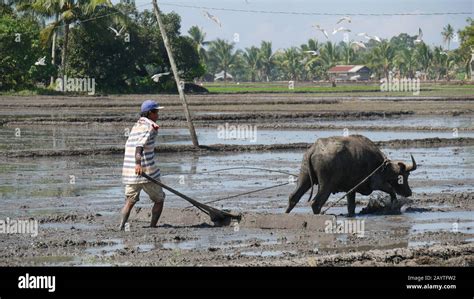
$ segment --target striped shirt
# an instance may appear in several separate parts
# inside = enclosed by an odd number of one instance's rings
[[[155,141],[158,131],[159,126],[151,120],[145,117],[141,117],[133,127],[130,133],[125,146],[125,154],[122,172],[122,180],[125,185],[146,183],[149,182],[146,178],[135,174],[135,155],[136,147],[143,147],[143,151],[141,161],[142,171],[153,178],[160,178],[160,170],[155,162]]]

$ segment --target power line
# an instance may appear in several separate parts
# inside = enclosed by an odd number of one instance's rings
[[[85,19],[81,20],[77,20],[74,22],[82,23],[80,24],[84,23],[102,18],[117,14],[122,13],[121,11],[118,11],[114,12],[98,16]],[[149,3],[145,3],[138,5],[135,6],[136,8],[148,5],[151,5],[151,2],[147,2]],[[65,27],[66,25],[67,24],[63,24],[58,26],[56,27]]]
[[[307,12],[275,11],[253,10],[222,8],[200,6],[160,2],[159,4],[163,6],[171,6],[185,8],[201,9],[222,11],[239,12],[251,13],[272,14],[295,15],[327,16],[426,16],[449,15],[471,15],[471,12],[459,12],[427,13],[325,13]],[[116,11],[118,12],[114,12],[90,18],[76,21],[80,23],[84,23],[109,16],[117,14],[122,12]],[[145,2],[134,6],[137,8],[144,6],[151,5],[151,2]],[[64,24],[57,27],[63,27],[66,25]]]
[[[158,3],[162,6],[171,6],[185,8],[212,10],[222,11],[239,12],[249,13],[270,14],[293,15],[323,16],[429,16],[452,15],[471,15],[471,12],[442,12],[422,13],[424,12],[416,13],[337,13],[315,12],[305,12],[283,11],[276,11],[254,10],[243,9],[221,8],[201,6],[181,4],[177,4],[162,2]]]

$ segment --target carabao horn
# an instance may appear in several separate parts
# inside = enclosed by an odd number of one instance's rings
[[[417,166],[416,162],[413,156],[411,155],[412,164],[407,166],[406,171],[412,171],[416,170]]]

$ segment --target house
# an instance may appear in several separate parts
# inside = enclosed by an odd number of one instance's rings
[[[224,71],[220,71],[222,72],[215,74],[214,81],[224,81]],[[229,81],[233,81],[233,77],[228,71],[226,75],[226,80]]]
[[[365,81],[370,79],[370,69],[364,65],[338,65],[328,69],[328,73],[331,79],[337,81]]]

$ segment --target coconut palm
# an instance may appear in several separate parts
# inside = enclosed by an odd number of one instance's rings
[[[64,76],[66,72],[67,56],[70,28],[71,24],[77,23],[82,20],[88,19],[95,15],[97,8],[112,7],[110,0],[33,0],[30,4],[24,7],[23,9],[35,11],[43,16],[50,17],[55,17],[55,20],[43,29],[40,36],[43,43],[47,43],[60,28],[64,30],[62,51],[61,54],[61,72]]]
[[[371,49],[369,56],[370,61],[369,66],[377,72],[379,76],[383,75],[384,77],[388,78],[388,73],[392,66],[395,55],[395,52],[393,48],[390,43],[384,40]]]
[[[209,41],[205,41],[206,35],[207,34],[203,32],[202,28],[200,28],[196,26],[192,26],[188,31],[189,36],[191,37],[195,45],[201,59],[205,62],[207,59],[207,52],[205,48],[209,43]]]
[[[209,58],[216,67],[216,69],[224,71],[224,82],[226,82],[228,70],[233,66],[235,62],[237,62],[238,57],[238,53],[235,52],[234,49],[235,44],[221,39],[216,40],[211,42],[209,48]]]
[[[304,54],[306,58],[305,57],[304,65],[305,71],[312,77],[320,75],[322,62],[321,55],[322,47],[317,40],[313,39],[309,39],[307,43],[300,46],[301,50]],[[312,51],[317,52],[314,56]]]
[[[270,79],[271,72],[273,68],[275,65],[275,54],[277,53],[272,53],[272,42],[262,41],[261,44],[259,51],[260,69],[262,76],[266,78],[264,79],[268,82]]]
[[[321,60],[323,64],[323,66],[326,71],[330,68],[334,66],[339,63],[340,59],[339,51],[338,50],[337,46],[329,41],[322,46],[320,53],[321,51]]]
[[[347,65],[351,65],[352,63],[355,59],[355,53],[354,48],[349,45],[348,43],[342,42],[340,45],[341,52],[340,50],[340,52],[342,56],[342,62]]]
[[[459,59],[459,63],[464,69],[464,78],[468,79],[470,75],[472,78],[471,69],[471,65],[472,53],[474,49],[474,18],[467,18],[468,25],[458,32],[460,39],[460,47],[453,51],[455,56],[458,61]]]
[[[290,80],[298,80],[302,72],[304,67],[303,68],[302,57],[300,52],[297,47],[292,47],[285,50],[279,58],[279,62],[281,68],[285,74],[286,78]]]
[[[414,74],[415,69],[416,71],[417,62],[416,58],[414,54],[414,50],[411,48],[404,48],[399,50],[396,54],[394,58],[394,62],[396,66],[400,71],[402,75],[409,78],[413,78]]]
[[[415,50],[415,57],[417,60],[421,69],[424,73],[423,78],[424,80],[428,79],[426,77],[428,73],[430,70],[431,65],[433,56],[433,54],[429,47],[424,43],[418,44]]]
[[[250,48],[246,48],[244,52],[243,51],[242,56],[245,66],[245,67],[250,74],[251,80],[253,82],[255,82],[257,74],[260,68],[260,63],[261,65],[259,54],[259,50],[257,47],[253,46]]]
[[[432,64],[430,69],[432,74],[432,76],[435,80],[439,80],[444,74],[445,77],[446,73],[446,67],[448,59],[448,55],[440,54],[445,51],[443,51],[442,47],[438,46],[440,47],[434,47],[433,51],[432,60]]]
[[[442,32],[441,34],[443,38],[443,40],[446,45],[447,42],[447,48],[449,51],[450,47],[450,43],[454,36],[454,28],[449,24],[444,27]]]

